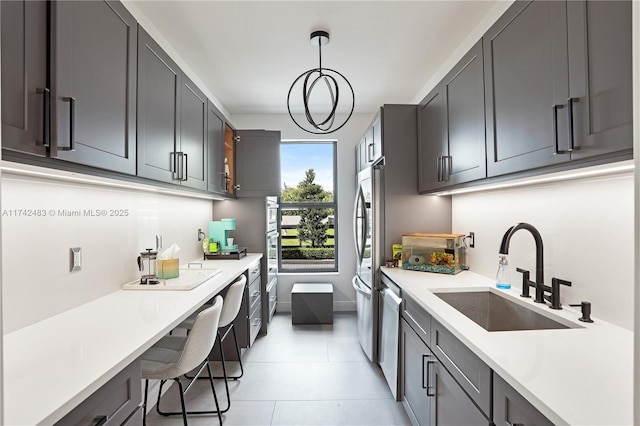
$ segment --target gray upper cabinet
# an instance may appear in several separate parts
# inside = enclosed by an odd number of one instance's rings
[[[442,165],[445,116],[444,97],[442,91],[442,85],[438,84],[424,99],[418,107],[418,133],[419,137],[418,148],[418,188],[420,192],[436,189],[444,186],[442,179]]]
[[[571,158],[579,160],[585,158],[623,151],[631,152],[633,144],[632,127],[633,102],[632,97],[632,1],[567,1],[569,57],[569,95],[571,102],[573,117],[573,127],[570,126],[570,140],[561,148],[571,151]]]
[[[208,131],[207,127],[208,109],[208,100],[201,90],[189,79],[143,28],[139,26],[138,70],[138,176],[203,190],[207,190],[208,166]]]
[[[374,163],[378,160],[383,157],[383,143],[382,130],[381,115],[380,113],[376,119],[375,119],[371,128],[366,137],[367,141],[366,152],[367,159],[367,163],[370,164]]]
[[[137,135],[138,157],[138,176],[168,182],[174,182],[178,175],[177,142],[179,134],[180,80],[180,70],[175,63],[143,29],[139,27],[138,43],[138,131]]]
[[[280,146],[281,138],[280,131],[250,130],[237,130],[236,135],[235,153],[236,157],[236,197],[259,197],[280,195]]]
[[[443,87],[446,121],[444,127],[444,149],[445,157],[442,161],[442,179],[450,185],[472,181],[486,177],[485,128],[484,98],[483,57],[481,40],[458,62],[443,81]]]
[[[481,40],[467,53],[432,92],[425,97],[419,108],[419,190],[423,192],[484,178],[486,173],[483,56]]]
[[[566,139],[566,115],[560,111],[568,96],[567,65],[566,3],[550,1],[514,2],[514,4],[490,29],[483,37],[485,72],[487,144],[487,170],[489,177],[548,165],[569,160],[555,154],[559,150],[554,141]]]
[[[207,190],[208,166],[208,138],[207,132],[208,100],[202,91],[183,74],[181,79],[180,134],[180,146],[177,156],[181,170],[180,181],[182,185],[197,189]]]
[[[49,128],[47,111],[49,98],[47,83],[47,5],[45,1],[0,1],[1,32],[2,149],[24,152],[44,157],[47,153],[48,134]]]
[[[137,39],[136,22],[133,17],[121,3],[108,1],[51,1],[51,30],[52,134],[51,157],[128,174],[136,174],[136,59]]]
[[[225,185],[226,187],[225,178],[224,159],[225,155],[224,150],[224,142],[225,122],[219,110],[209,101],[208,106],[207,130],[208,146],[208,190],[215,193],[226,194]]]
[[[632,104],[631,1],[571,1],[565,2],[524,1],[515,3],[492,27],[484,36],[487,142],[487,167],[489,177],[579,160],[589,160],[599,157],[626,155],[630,159],[632,152]]]

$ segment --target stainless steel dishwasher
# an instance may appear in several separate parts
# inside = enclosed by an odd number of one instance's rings
[[[400,289],[385,276],[381,274],[383,286],[380,293],[381,301],[380,329],[379,342],[379,364],[382,370],[390,388],[394,398],[398,401],[399,393],[398,366],[399,356],[399,342],[400,308],[401,302]]]

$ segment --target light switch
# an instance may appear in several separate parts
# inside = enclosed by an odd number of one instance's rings
[[[75,247],[70,249],[71,251],[71,271],[80,271],[82,266],[82,251],[81,247]]]

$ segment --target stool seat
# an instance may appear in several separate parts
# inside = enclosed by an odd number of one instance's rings
[[[333,285],[330,283],[294,283],[291,293],[292,313],[292,324],[333,324]]]

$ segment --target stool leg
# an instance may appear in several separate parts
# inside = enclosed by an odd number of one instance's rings
[[[217,340],[219,344],[223,374],[222,378],[224,381],[227,400],[227,405],[225,409],[221,410],[222,414],[226,412],[230,409],[230,394],[228,384],[226,369],[226,362],[222,345],[222,340],[219,330],[217,336]]]
[[[148,390],[148,379],[145,379],[144,397],[142,410],[143,408],[143,426],[146,426],[146,414],[147,410]]]
[[[237,376],[231,377],[235,380],[236,380],[242,377],[244,372],[243,371],[243,366],[239,347],[235,328],[232,323],[232,331],[234,339],[236,351],[238,358],[239,363],[241,372],[239,376]]]
[[[212,374],[211,370],[208,363],[207,364],[208,376],[213,394],[215,403],[220,426],[222,426],[222,413],[219,407],[219,403],[218,401]]]
[[[188,426],[187,416],[187,412],[185,404],[183,389],[181,381],[177,378],[173,379],[178,383],[179,389],[182,414],[184,426]]]
[[[163,413],[160,409],[160,403],[162,392],[162,388],[165,382],[165,380],[161,380],[160,383],[158,394],[158,397],[156,405],[156,410],[159,415],[167,416],[167,414]]]

